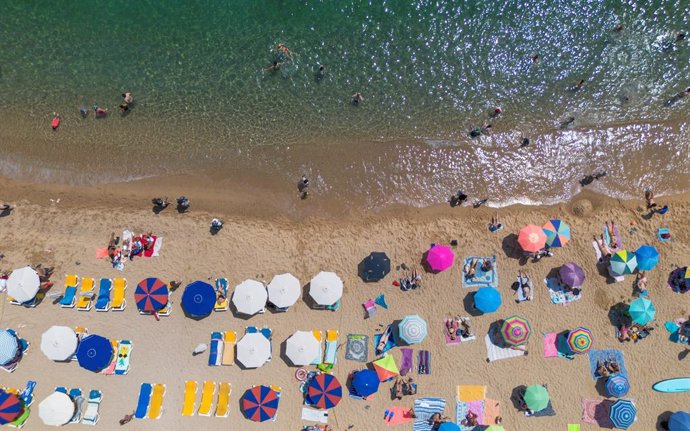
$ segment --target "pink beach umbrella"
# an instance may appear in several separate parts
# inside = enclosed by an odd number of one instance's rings
[[[449,269],[454,264],[455,256],[450,247],[443,245],[435,244],[426,252],[426,261],[430,269],[434,272],[440,272]]]
[[[518,237],[518,243],[525,252],[535,252],[545,247],[547,238],[546,235],[541,227],[534,225],[527,225],[520,230]]]

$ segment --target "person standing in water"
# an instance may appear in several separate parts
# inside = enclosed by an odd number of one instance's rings
[[[351,103],[354,105],[359,105],[364,99],[361,93],[359,92],[355,92],[351,97]]]
[[[305,175],[303,175],[300,180],[298,184],[298,191],[300,194],[301,199],[305,199],[308,195],[308,188],[310,183],[308,177]]]
[[[52,115],[53,117],[51,121],[51,127],[53,131],[57,131],[58,127],[59,129],[61,119],[60,114],[56,112],[53,112]]]

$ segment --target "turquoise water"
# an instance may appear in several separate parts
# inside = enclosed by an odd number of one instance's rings
[[[0,18],[0,81],[3,152],[0,173],[49,181],[95,182],[190,170],[220,163],[239,171],[254,168],[277,180],[291,180],[305,171],[318,179],[314,189],[338,195],[364,195],[371,207],[396,202],[424,205],[438,201],[457,188],[505,202],[512,197],[527,202],[568,198],[581,175],[605,168],[610,175],[594,186],[604,192],[622,197],[648,185],[667,193],[690,187],[687,119],[690,97],[666,108],[664,102],[690,84],[690,40],[674,43],[675,31],[690,29],[690,4],[686,1],[596,1],[500,2],[480,0],[469,2],[367,2],[350,0],[327,2],[268,1],[70,2],[10,2]],[[505,113],[493,122],[493,135],[471,140],[466,131],[483,123],[495,105]],[[111,109],[107,119],[79,118],[77,108],[95,102]],[[138,102],[127,117],[116,113],[122,91],[133,91]],[[279,42],[289,47],[294,58],[275,73],[265,71],[272,61],[287,60],[274,49]],[[48,126],[52,110],[63,115],[61,130],[54,134]],[[366,100],[359,107],[350,106],[350,95],[359,90]],[[531,137],[531,148],[517,150],[522,134]],[[583,78],[587,84],[575,93],[565,89]],[[315,76],[319,63],[327,66],[323,80]],[[565,130],[559,127],[569,116],[576,119]],[[626,27],[619,34],[612,30],[618,22]],[[536,53],[541,58],[537,64],[529,59]]]

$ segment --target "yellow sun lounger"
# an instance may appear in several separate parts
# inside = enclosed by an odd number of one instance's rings
[[[125,293],[127,286],[126,279],[122,278],[115,278],[113,281],[113,297],[111,303],[111,310],[116,311],[123,311],[126,306]]]
[[[210,416],[212,408],[213,401],[215,394],[216,387],[216,383],[212,381],[204,381],[201,398],[200,406],[198,411],[198,415],[203,416]]]
[[[224,341],[223,348],[221,365],[233,365],[234,361],[235,350],[236,338],[236,331],[226,331],[224,334]]]
[[[92,303],[92,299],[94,284],[94,279],[90,277],[83,277],[81,284],[80,293],[77,302],[77,309],[81,311],[90,311]]]
[[[67,274],[66,277],[65,282],[65,286],[68,287],[74,287],[78,286],[79,282],[79,278],[77,275],[71,274]]]
[[[166,386],[163,384],[155,384],[153,387],[152,394],[150,400],[149,408],[147,416],[150,419],[159,419],[162,413],[162,408],[164,397],[166,390]]]
[[[215,416],[218,417],[227,417],[229,413],[229,399],[231,392],[231,387],[230,383],[220,382],[216,409]]]
[[[184,400],[182,410],[182,416],[193,416],[195,412],[196,408],[196,396],[198,385],[197,381],[186,381],[185,384]]]

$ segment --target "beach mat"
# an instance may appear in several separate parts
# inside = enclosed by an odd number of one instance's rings
[[[348,334],[347,338],[345,358],[349,360],[364,362],[368,362],[368,342],[369,338],[367,335],[353,334]]]
[[[587,423],[597,425],[602,428],[606,428],[610,429],[614,428],[609,416],[610,412],[610,408],[613,402],[609,400],[603,400],[585,399],[582,403],[583,412],[582,416],[582,420]]]
[[[462,288],[469,288],[489,286],[497,288],[498,284],[498,278],[496,264],[496,256],[489,257],[471,256],[464,259],[463,265],[462,284]],[[477,259],[478,263],[475,272],[475,276],[471,278],[465,277],[464,271],[465,265],[470,265],[473,259]],[[481,271],[481,266],[484,260],[492,260],[492,270],[488,272]]]
[[[552,303],[557,304],[562,304],[564,305],[581,299],[582,294],[581,292],[577,295],[575,295],[571,292],[566,292],[563,285],[559,284],[555,278],[546,278],[544,281],[549,291]]]
[[[106,247],[102,248],[97,248],[96,251],[96,259],[101,259],[108,258],[108,248]]]
[[[374,334],[373,338],[374,342],[374,348],[375,354],[379,355],[384,353],[396,346],[395,338],[394,336],[392,327],[389,325],[383,333],[379,334]],[[381,339],[386,331],[391,331],[390,335],[386,344],[380,352],[376,351],[377,346],[378,346]]]
[[[487,334],[485,337],[485,342],[487,349],[487,357],[489,362],[493,362],[499,360],[518,357],[526,355],[526,351],[510,349],[511,348],[503,348],[495,345],[492,340],[490,335]]]
[[[465,402],[478,401],[484,400],[486,397],[486,386],[480,385],[457,385],[456,390],[457,400]]]
[[[605,350],[590,350],[588,354],[591,374],[593,380],[597,380],[599,378],[596,373],[597,366],[597,362],[600,361],[612,360],[618,363],[621,370],[618,374],[628,378],[627,370],[625,364],[623,353],[621,350],[611,349],[607,349]]]
[[[447,319],[444,322],[443,332],[446,345],[459,345],[463,343],[472,341],[476,340],[476,336],[472,335],[468,337],[464,337],[458,336],[453,340],[448,333],[446,325],[446,322],[455,319]],[[474,332],[474,329],[472,328],[471,321],[469,317],[462,317],[469,322],[470,326],[470,332]]]
[[[397,407],[390,407],[386,410],[393,414],[386,416],[384,420],[387,426],[392,426],[407,423],[413,422],[414,418],[410,414],[410,408]]]
[[[554,333],[550,333],[544,334],[544,357],[549,358],[558,357],[557,340],[558,333],[552,332]]]
[[[413,357],[413,350],[409,348],[400,348],[401,356],[400,375],[403,376],[408,375],[406,374],[411,373],[414,368]]]
[[[413,431],[432,431],[432,424],[428,421],[434,413],[439,413],[443,415],[446,403],[445,399],[430,397],[420,398],[415,400],[414,407],[415,420],[413,426]]]
[[[302,407],[301,420],[312,422],[318,422],[324,424],[328,424],[328,412],[321,410],[316,410],[306,407]]]
[[[467,402],[456,400],[456,423],[462,431],[474,431],[478,426],[466,426],[461,423],[465,418],[468,412],[471,411],[478,415],[477,419],[479,424],[483,424],[484,416],[484,401],[477,401]]]
[[[418,360],[417,373],[427,375],[431,374],[431,355],[430,351],[426,350],[420,350],[418,353]]]

